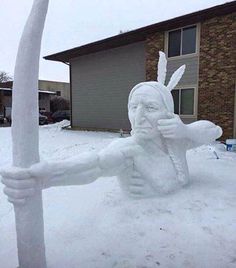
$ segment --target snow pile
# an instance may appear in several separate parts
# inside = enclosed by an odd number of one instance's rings
[[[62,129],[70,126],[70,121],[68,120],[63,120],[57,123],[45,125],[43,125],[40,127],[47,129],[54,129],[54,131],[58,131],[62,130]]]
[[[218,144],[214,146],[203,146],[187,153],[191,177],[191,184],[177,193],[154,199],[132,200],[125,198],[120,191],[116,178],[102,178],[91,184],[82,186],[50,188],[44,192],[44,213],[48,268],[80,267],[87,268],[137,268],[172,267],[176,268],[189,267],[205,267],[224,268],[236,266],[236,212],[236,154],[227,152]],[[40,127],[40,152],[42,159],[50,160],[55,159],[62,160],[79,153],[101,149],[115,139],[119,138],[119,134],[61,130],[60,124]],[[0,250],[1,268],[11,268],[17,266],[16,243],[13,209],[2,192],[3,185],[0,185]],[[11,145],[10,128],[0,128],[0,150],[1,160],[0,167],[11,164]],[[215,150],[219,158],[218,160],[213,152]]]

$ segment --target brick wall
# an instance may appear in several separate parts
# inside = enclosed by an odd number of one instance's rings
[[[224,132],[222,139],[233,137],[234,119],[234,106],[235,90],[236,68],[236,13],[228,15],[214,18],[201,23],[200,55],[199,62],[199,76],[198,99],[198,119],[208,119],[221,126]]]
[[[146,80],[148,81],[152,81],[157,79],[157,64],[159,56],[159,50],[164,51],[164,34],[163,32],[159,32],[148,36],[146,40]]]

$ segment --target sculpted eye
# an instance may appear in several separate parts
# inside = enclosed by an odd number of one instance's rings
[[[158,107],[154,106],[148,106],[146,107],[149,112],[153,112],[158,110]]]
[[[137,109],[137,105],[131,105],[130,108],[132,110],[136,110]]]

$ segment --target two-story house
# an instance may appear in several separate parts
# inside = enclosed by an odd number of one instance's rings
[[[172,73],[182,64],[186,64],[186,71],[179,85],[173,92],[176,113],[180,115],[183,121],[187,123],[202,119],[208,119],[223,127],[224,133],[223,139],[236,136],[236,107],[235,92],[236,70],[236,1],[203,10],[165,21],[82,46],[48,56],[44,59],[63,62],[70,65],[71,105],[72,119],[71,124],[73,128],[100,129],[130,129],[127,113],[127,100],[129,92],[134,85],[142,81],[156,80],[158,50],[165,51],[168,60],[167,81]]]

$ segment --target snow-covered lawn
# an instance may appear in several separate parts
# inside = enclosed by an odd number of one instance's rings
[[[236,267],[236,154],[225,152],[219,144],[216,149],[220,158],[218,161],[208,145],[189,152],[188,159],[192,182],[189,186],[176,193],[161,198],[140,200],[131,200],[124,197],[121,192],[115,177],[109,178],[101,178],[92,184],[82,186],[50,188],[44,192],[44,207],[45,233],[48,267],[53,268],[152,268],[159,267],[188,268],[219,268]],[[40,143],[41,157],[46,160],[55,159],[65,159],[78,153],[100,149],[116,138],[120,138],[118,134],[61,130],[60,124],[40,127]],[[13,209],[2,192],[3,185],[0,185],[0,268],[13,268],[17,267],[16,240]],[[0,167],[11,164],[11,143],[10,128],[0,128]]]

